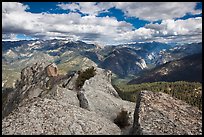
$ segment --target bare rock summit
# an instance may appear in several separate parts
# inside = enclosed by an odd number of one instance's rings
[[[154,93],[150,91],[143,91],[139,93],[136,103],[122,100],[111,84],[111,71],[105,70],[94,66],[95,75],[86,79],[80,89],[76,88],[76,84],[80,77],[81,73],[75,72],[64,75],[59,75],[57,65],[48,63],[37,63],[23,69],[21,73],[21,79],[16,82],[16,88],[2,93],[2,135],[52,135],[74,135],[78,134],[83,135],[93,134],[98,135],[119,135],[123,134],[146,135],[167,135],[165,134],[172,135],[176,134],[181,135],[198,135],[202,134],[202,112],[180,100],[174,98],[169,95],[162,93]],[[127,124],[121,123],[124,119]]]

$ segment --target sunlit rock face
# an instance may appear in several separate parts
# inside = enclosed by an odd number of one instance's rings
[[[5,100],[3,103],[3,121],[2,134],[53,134],[57,135],[64,134],[62,135],[83,134],[121,134],[128,133],[131,125],[125,129],[120,129],[114,122],[118,112],[124,107],[128,112],[132,112],[130,118],[130,123],[133,124],[133,114],[135,106],[135,103],[122,100],[111,84],[111,71],[107,71],[96,67],[96,76],[86,80],[81,90],[75,90],[75,83],[79,74],[76,72],[62,76],[56,75],[55,70],[56,66],[51,64],[37,63],[23,69],[21,73],[21,79],[16,84],[17,88],[10,92],[5,96]],[[47,73],[48,69],[51,73]]]
[[[99,117],[95,112],[91,111],[75,106],[76,105],[64,104],[56,100],[44,98],[44,99],[38,98],[20,107],[2,121],[2,134],[6,134],[11,135],[15,134],[26,135],[82,135],[95,134],[99,135],[102,134],[106,134],[115,135],[120,134],[120,128],[113,123],[109,120],[103,117]]]
[[[131,134],[144,135],[202,135],[202,112],[195,107],[193,107],[182,101],[174,98],[167,94],[159,92],[154,93],[150,91],[143,91],[139,93],[139,96],[137,100],[136,105],[134,116],[134,123],[132,129]]]
[[[127,101],[121,99],[116,91],[111,84],[111,78],[112,72],[109,70],[105,70],[100,68],[94,67],[95,71],[95,75],[88,79],[86,79],[81,89],[75,89],[76,81],[81,73],[75,72],[64,75],[59,75],[55,70],[57,70],[57,66],[47,63],[37,63],[23,69],[21,72],[21,79],[16,82],[16,88],[10,91],[3,92],[2,96],[2,134],[18,134],[22,135],[26,134],[44,134],[48,135],[52,134],[59,135],[72,135],[79,134],[83,135],[90,134],[94,134],[98,135],[103,134],[109,135],[122,134],[146,134],[150,135],[173,134],[186,134],[193,135],[202,134],[202,112],[196,108],[189,105],[180,100],[175,99],[168,95],[163,93],[154,93],[150,91],[141,91],[138,96],[136,103]],[[125,109],[129,115],[128,118],[128,125],[123,128],[115,124],[115,120],[121,109]],[[46,71],[49,65],[51,69],[50,77]]]
[[[53,77],[58,75],[58,69],[56,65],[57,64],[51,63],[53,64],[48,65],[46,68],[47,75],[50,77]]]

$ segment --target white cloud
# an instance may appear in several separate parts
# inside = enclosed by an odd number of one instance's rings
[[[145,28],[148,28],[157,31],[157,34],[170,35],[195,35],[202,34],[202,17],[197,17],[195,18],[191,18],[184,20],[175,20],[177,21],[171,20],[164,20],[160,23],[162,24],[151,24],[145,25]]]
[[[9,34],[3,34],[2,36],[2,40],[7,41],[14,41],[19,40],[15,37],[18,35],[11,33]]]
[[[27,9],[28,9],[30,8],[26,5],[20,4],[22,3],[12,2],[2,2],[2,13],[18,12],[22,12],[26,10]]]
[[[63,9],[66,10],[70,10],[74,12],[78,11],[77,10],[84,14],[92,15],[96,15],[95,16],[101,12],[105,12],[110,8],[114,6],[112,3],[108,2],[99,3],[95,2],[77,2],[73,3],[69,3],[67,4],[61,3],[56,6],[58,6]]]
[[[70,10],[75,12],[77,10],[85,14],[94,15],[98,15],[99,13],[107,11],[109,9],[114,7],[121,10],[125,13],[126,16],[131,17],[135,17],[143,20],[152,21],[163,20],[179,18],[184,16],[188,13],[193,14],[198,14],[202,13],[202,10],[195,10],[196,4],[196,2],[103,2],[99,3],[93,2],[77,2],[79,3],[64,4],[64,3],[57,5],[60,7],[65,10]]]
[[[56,6],[58,6],[64,10],[68,10],[68,9],[72,11],[75,11],[80,9],[80,7],[77,3],[65,4],[61,3]]]
[[[45,39],[60,37],[64,38],[67,37],[72,38],[76,38],[82,40],[96,41],[106,42],[110,42],[116,37],[118,37],[118,33],[121,33],[125,31],[131,31],[133,27],[132,25],[126,22],[122,21],[118,21],[113,17],[97,17],[92,15],[80,17],[82,16],[78,13],[58,14],[38,13],[34,13],[26,12],[24,8],[24,11],[14,12],[2,12],[2,26],[3,34],[13,33],[16,34],[24,34],[29,35],[33,37],[40,38],[47,38]],[[18,4],[14,3],[13,7]]]
[[[198,18],[191,18],[184,20],[175,20],[177,21],[171,20],[164,20],[160,23],[162,24],[149,24],[142,27],[133,31],[129,31],[119,34],[119,37],[114,40],[122,40],[132,42],[154,41],[163,42],[176,42],[181,43],[198,42],[202,42],[202,18],[200,17],[196,17]]]
[[[173,42],[173,41],[178,42],[186,42],[193,41],[202,42],[202,17],[197,17],[195,18],[191,18],[184,20],[175,20],[177,21],[171,20],[164,20],[160,23],[162,24],[150,24],[143,26],[147,29],[150,29],[154,31],[155,32],[151,35],[158,40],[158,38],[161,38],[162,41],[166,41]]]
[[[116,39],[118,40],[122,39],[130,42],[137,42],[148,41],[146,40],[151,39],[153,34],[154,34],[154,30],[146,28],[140,28],[133,31],[129,31],[124,33],[119,34],[120,36]]]
[[[202,13],[202,10],[195,10],[196,2],[118,2],[113,4],[117,7],[116,8],[120,9],[124,12],[126,16],[139,18],[139,19],[151,21],[164,20],[169,19],[173,19],[177,18],[182,17],[188,13],[194,14],[198,14]]]
[[[90,3],[86,5],[71,3],[76,5],[74,5],[71,10],[75,11],[78,8],[85,13],[90,14],[86,16],[82,16],[76,12],[72,12],[65,14],[32,13],[25,11],[29,7],[20,3],[9,3],[7,2],[2,4],[2,29],[3,39],[10,38],[16,39],[16,34],[25,34],[33,37],[40,38],[48,39],[57,38],[67,38],[86,41],[95,41],[99,43],[106,44],[115,44],[131,42],[156,41],[165,42],[178,41],[176,42],[198,41],[202,41],[202,17],[191,18],[184,20],[179,20],[167,19],[162,21],[161,24],[149,24],[136,30],[131,24],[124,21],[119,21],[114,17],[96,17],[95,15],[102,11],[111,7],[113,3],[91,3],[93,7],[100,7],[99,9],[87,7]],[[66,9],[71,7],[68,5],[60,5]],[[130,9],[133,9],[130,4]],[[125,8],[120,6],[119,6],[121,8]]]

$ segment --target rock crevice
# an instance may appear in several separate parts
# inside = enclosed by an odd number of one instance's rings
[[[77,97],[79,101],[80,107],[85,109],[90,110],[89,103],[84,93],[84,92],[86,92],[81,90],[77,92]]]

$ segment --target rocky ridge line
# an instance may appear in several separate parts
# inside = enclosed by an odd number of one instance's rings
[[[52,134],[53,132],[51,130],[47,131],[43,126],[39,126],[44,129],[42,129],[36,128],[38,127],[33,127],[36,131],[31,130],[29,126],[24,127],[26,122],[30,123],[32,125],[38,124],[36,122],[42,123],[43,125],[52,126],[49,128],[54,128],[52,122],[60,124],[62,121],[58,119],[53,120],[52,116],[56,115],[57,111],[50,112],[49,106],[46,108],[48,109],[46,113],[42,110],[46,104],[43,100],[50,100],[56,108],[58,111],[58,108],[63,108],[60,106],[73,106],[79,109],[81,116],[85,112],[89,114],[83,116],[84,118],[80,123],[85,124],[91,117],[92,119],[89,127],[96,131],[89,132],[83,129],[80,134],[123,134],[123,131],[114,123],[114,119],[122,107],[127,106],[127,108],[131,108],[132,113],[133,115],[135,104],[127,101],[123,101],[117,94],[111,84],[111,72],[102,69],[96,68],[96,75],[90,79],[85,81],[84,85],[80,91],[75,90],[75,83],[78,76],[77,72],[63,76],[58,75],[56,65],[53,64],[37,63],[32,66],[29,66],[22,70],[20,82],[19,80],[16,84],[16,89],[10,93],[8,95],[3,103],[3,109],[3,134]],[[65,108],[61,110],[68,112],[60,115],[68,120],[72,117],[66,118],[70,115],[76,115],[74,114],[70,114]],[[97,127],[112,129],[107,131],[107,130],[101,131]],[[58,131],[53,134],[65,134],[65,131]],[[71,133],[67,131],[66,134],[78,134],[78,132],[74,131]],[[41,119],[36,115],[41,115],[41,117],[49,117],[46,119]],[[97,89],[94,87],[86,89],[92,85],[96,85],[97,82]],[[105,119],[103,123],[97,122],[100,119]],[[40,106],[38,112],[35,108],[35,106]],[[27,116],[28,120],[19,115]],[[12,129],[18,127],[14,132]],[[37,103],[32,104],[32,100]],[[81,120],[79,119],[75,122],[77,123]],[[104,98],[106,100],[97,100]],[[95,117],[90,114],[94,113]],[[69,129],[63,129],[68,131]],[[104,122],[108,120],[109,122]],[[133,122],[133,119],[130,120]],[[72,112],[75,113],[76,111]]]
[[[69,74],[63,76],[58,74],[58,70],[55,64],[37,63],[32,66],[27,67],[21,71],[21,80],[16,83],[16,89],[7,93],[7,94],[3,100],[2,113],[4,117],[2,117],[2,134],[53,134],[57,135],[88,134],[149,134],[147,135],[154,134],[202,134],[202,112],[195,108],[177,99],[175,99],[164,93],[154,93],[150,91],[143,91],[139,93],[139,96],[135,107],[135,103],[123,100],[119,96],[111,84],[111,71],[109,71],[96,67],[96,75],[85,81],[83,86],[79,91],[75,89],[75,83],[78,76],[77,72]],[[129,125],[124,128],[120,128],[113,122],[121,110],[122,109],[127,110],[129,115]]]

